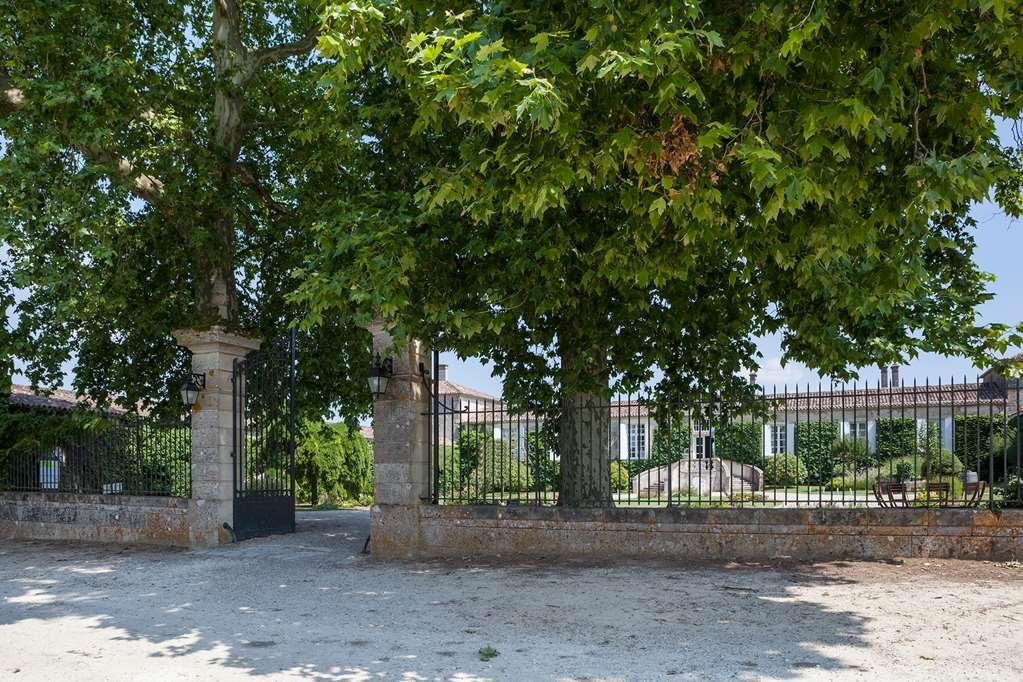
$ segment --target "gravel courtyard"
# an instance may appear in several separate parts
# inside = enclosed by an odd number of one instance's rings
[[[1023,570],[1010,565],[924,560],[885,564],[843,563],[809,566],[615,565],[381,564],[360,554],[368,529],[367,511],[299,513],[299,533],[196,552],[9,542],[0,545],[0,680],[54,680],[217,679],[407,680],[900,679],[1015,679],[1023,640]],[[498,653],[485,662],[478,652],[488,646]]]

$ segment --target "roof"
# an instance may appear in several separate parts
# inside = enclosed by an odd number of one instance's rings
[[[778,411],[814,411],[851,412],[866,410],[897,410],[917,408],[989,406],[1007,400],[1003,388],[984,383],[974,383],[907,386],[899,388],[886,388],[798,392],[791,392],[784,394],[766,394],[766,399],[783,401],[779,407]]]
[[[54,389],[47,391],[34,390],[33,387],[11,383],[10,404],[27,408],[46,409],[68,411],[83,407],[90,409],[95,409],[95,402],[85,396],[79,396],[72,391],[64,389]],[[107,414],[124,414],[126,410],[116,407],[107,408]]]
[[[489,400],[500,400],[496,396],[486,393],[477,389],[453,382],[446,379],[438,381],[438,389],[439,395],[460,395]]]
[[[903,410],[925,409],[974,408],[980,415],[990,409],[1000,413],[1003,408],[1016,409],[1015,398],[1007,397],[1005,386],[988,382],[974,383],[908,386],[897,388],[885,388],[777,393],[765,393],[762,398],[769,403],[778,401],[774,411],[778,416],[808,412],[825,412],[844,413],[851,417],[867,411],[884,413],[890,410],[895,417]],[[495,403],[482,405],[476,410],[463,411],[451,404],[445,413],[458,412],[476,416],[487,421],[533,419],[538,418],[531,412],[519,412],[508,410],[503,402],[495,399]],[[630,399],[611,401],[608,407],[611,420],[646,418],[652,413],[652,406],[643,400]]]

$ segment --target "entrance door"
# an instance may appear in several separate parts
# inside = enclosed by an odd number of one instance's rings
[[[295,396],[296,374],[295,333],[293,328],[287,336],[240,360],[235,360],[232,375],[233,397],[234,531],[236,539],[241,540],[263,535],[295,532]]]

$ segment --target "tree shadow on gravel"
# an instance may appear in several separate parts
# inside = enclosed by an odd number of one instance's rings
[[[753,679],[759,677],[794,678],[812,671],[857,671],[848,652],[867,648],[868,618],[852,609],[828,606],[805,593],[848,589],[847,582],[819,571],[749,567],[642,565],[583,567],[375,563],[360,555],[369,525],[366,512],[344,511],[301,514],[298,534],[259,539],[202,552],[157,551],[68,544],[8,543],[0,547],[0,655],[0,678],[15,664],[30,676],[58,672],[88,639],[97,653],[82,670],[99,674],[117,658],[143,661],[131,674],[152,675],[167,669],[216,677],[292,675],[316,680],[411,679],[622,679],[680,677]],[[25,658],[18,635],[52,642],[45,655]],[[483,662],[478,651],[491,646],[498,654]]]

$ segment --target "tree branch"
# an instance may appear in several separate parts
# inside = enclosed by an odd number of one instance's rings
[[[267,208],[279,214],[288,215],[292,213],[291,209],[287,206],[273,199],[270,191],[259,181],[254,172],[248,165],[242,163],[235,167],[237,180],[243,185],[250,188]]]
[[[295,56],[299,56],[307,54],[315,48],[321,31],[317,29],[303,38],[295,41],[281,44],[274,47],[259,50],[254,55],[254,66],[257,70],[269,64]]]
[[[132,162],[107,150],[71,142],[67,145],[92,161],[112,168],[114,176],[127,183],[135,195],[150,203],[156,203],[163,194],[164,186],[162,181],[151,175],[139,171]],[[16,87],[8,73],[0,70],[0,113],[13,114],[26,105],[28,101],[21,89]]]

